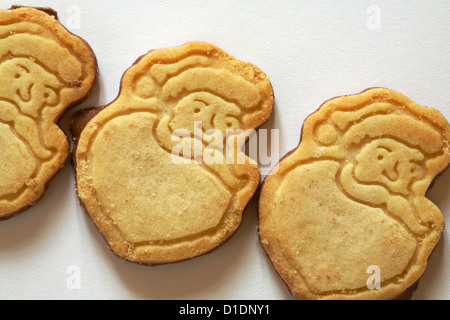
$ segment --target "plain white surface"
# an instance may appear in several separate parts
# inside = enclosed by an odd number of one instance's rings
[[[450,2],[446,0],[421,1],[305,0],[267,1],[263,0],[211,1],[204,0],[140,1],[24,1],[20,4],[52,7],[58,11],[61,22],[71,31],[85,39],[93,48],[99,61],[100,77],[98,85],[93,94],[81,107],[106,105],[116,97],[122,73],[141,55],[152,49],[178,46],[192,40],[201,40],[213,43],[240,59],[254,63],[270,76],[276,96],[275,114],[263,128],[280,130],[280,157],[297,146],[303,121],[326,100],[341,95],[357,93],[369,87],[384,86],[400,92],[420,104],[435,107],[450,120],[450,42],[447,37],[450,26]],[[177,264],[153,267],[140,266],[120,260],[111,253],[103,239],[79,207],[74,187],[74,171],[68,164],[53,181],[45,197],[33,208],[8,221],[0,222],[0,299],[293,299],[273,269],[258,240],[256,232],[257,219],[256,202],[252,201],[245,213],[242,226],[230,240],[210,254]],[[450,299],[450,230],[448,227],[430,260],[429,266],[415,294],[414,299]],[[450,226],[450,169],[438,180],[428,197],[439,206]],[[78,270],[80,277],[79,289],[73,287],[74,270]],[[6,10],[12,3],[2,0],[0,7]],[[67,116],[61,123],[67,131]]]

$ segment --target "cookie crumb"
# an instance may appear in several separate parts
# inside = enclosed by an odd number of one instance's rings
[[[79,80],[74,80],[71,82],[71,86],[75,88],[78,88],[82,86],[83,82]]]

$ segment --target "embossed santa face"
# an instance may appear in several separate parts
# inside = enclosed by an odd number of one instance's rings
[[[182,99],[173,110],[173,118],[170,124],[172,130],[183,129],[187,129],[191,131],[193,129],[195,121],[201,121],[203,130],[217,129],[224,133],[227,129],[235,130],[240,128],[240,122],[237,118],[241,113],[241,109],[234,104],[227,102],[217,96],[207,92],[196,92]]]
[[[58,102],[58,91],[60,86],[60,82],[56,76],[48,72],[38,64],[27,58],[14,58],[5,62],[0,65],[0,73],[3,75],[0,79],[0,97],[7,97],[14,100],[20,107],[23,112],[36,118],[39,109],[44,106],[55,106]]]
[[[354,173],[357,179],[362,182],[373,183],[380,183],[388,187],[391,191],[405,195],[409,193],[408,187],[413,179],[422,179],[425,173],[419,162],[424,161],[424,155],[419,151],[395,140],[387,138],[384,138],[375,140],[364,146],[360,152],[356,157],[357,162]]]

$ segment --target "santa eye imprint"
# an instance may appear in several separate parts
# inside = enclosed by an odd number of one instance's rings
[[[328,101],[304,122],[301,144],[278,164],[264,181],[259,202],[259,234],[262,245],[280,275],[296,298],[301,299],[395,299],[419,280],[426,268],[428,259],[443,231],[444,221],[440,210],[424,196],[432,180],[450,164],[450,124],[438,111],[420,106],[401,94],[387,89],[375,88],[356,95],[336,98]],[[374,265],[381,270],[380,288],[372,291],[368,285],[369,272]]]
[[[45,103],[49,106],[52,106],[57,103],[58,99],[58,95],[54,89],[47,87],[46,87],[43,92],[43,98],[45,99]]]
[[[209,105],[205,102],[201,100],[197,99],[193,100],[194,107],[194,113],[197,114],[201,112],[202,110],[203,109]]]

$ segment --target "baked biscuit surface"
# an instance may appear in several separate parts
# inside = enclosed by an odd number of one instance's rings
[[[142,57],[124,74],[118,98],[87,123],[78,140],[76,154],[77,190],[82,204],[116,255],[130,261],[148,265],[174,262],[198,256],[215,248],[228,238],[240,224],[243,210],[259,185],[260,173],[256,165],[240,151],[243,141],[227,149],[230,139],[226,132],[254,129],[264,123],[271,113],[273,102],[272,88],[266,75],[255,66],[238,60],[210,43],[192,42],[180,47],[153,51]],[[231,162],[225,151],[231,148],[234,155]],[[245,160],[238,163],[237,158]],[[210,143],[215,145],[212,151]],[[185,143],[189,147],[181,148]]]
[[[328,101],[305,121],[300,146],[283,159],[265,180],[260,194],[259,211],[259,234],[261,242],[277,271],[297,299],[394,299],[416,283],[425,270],[428,258],[443,232],[444,222],[441,211],[424,196],[431,183],[450,163],[450,125],[438,111],[418,105],[399,93],[384,88],[374,88],[357,95],[341,97]]]
[[[69,144],[66,136],[56,123],[65,110],[81,101],[89,94],[97,75],[97,63],[93,52],[86,42],[68,31],[52,16],[38,9],[20,7],[13,10],[0,10],[0,193],[0,219],[6,219],[26,209],[42,197],[50,180],[64,165],[69,155]]]

